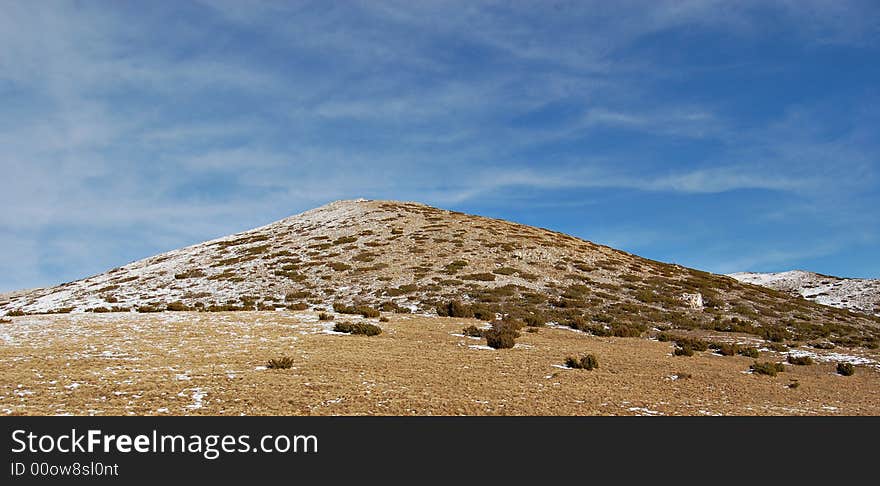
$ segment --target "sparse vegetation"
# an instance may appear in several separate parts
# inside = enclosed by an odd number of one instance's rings
[[[334,319],[334,315],[324,312],[320,312],[318,316],[319,321],[329,321]]]

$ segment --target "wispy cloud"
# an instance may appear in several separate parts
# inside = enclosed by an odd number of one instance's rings
[[[844,84],[820,96],[813,92],[751,100],[741,93],[760,93],[790,79],[773,78],[779,72],[800,75],[826,47],[865,57],[877,52],[877,7],[870,2],[581,2],[577,3],[387,2],[209,2],[143,8],[137,4],[7,2],[0,20],[0,162],[7,185],[0,193],[0,226],[12,233],[0,241],[0,253],[21,256],[0,261],[0,289],[43,284],[102,269],[103,265],[265,223],[334,199],[359,196],[421,200],[478,211],[486,200],[508,197],[533,198],[534,208],[570,205],[570,195],[602,190],[696,198],[746,190],[785,195],[787,204],[813,224],[847,221],[852,233],[878,234],[876,219],[851,220],[846,215],[877,202],[876,90],[869,87],[874,70],[843,80],[862,90],[848,95]],[[779,58],[752,58],[767,45],[783,50]],[[704,42],[725,59],[702,58]],[[104,234],[100,258],[87,250]]]

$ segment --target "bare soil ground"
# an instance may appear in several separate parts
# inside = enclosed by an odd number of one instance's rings
[[[259,312],[203,313],[178,312],[154,314],[76,314],[20,317],[0,326],[0,413],[34,415],[74,414],[79,415],[558,415],[755,415],[880,414],[880,372],[877,352],[863,349],[844,351],[863,360],[852,377],[836,375],[834,356],[810,366],[789,366],[775,377],[748,373],[753,359],[741,356],[723,357],[706,350],[691,357],[672,356],[673,344],[640,338],[598,337],[566,328],[541,328],[537,333],[523,332],[513,350],[486,350],[484,340],[460,336],[461,328],[479,321],[388,313],[381,335],[372,337],[332,334],[333,322],[319,322],[314,312]],[[592,371],[566,369],[562,366],[567,355],[596,354],[601,367]],[[282,370],[265,369],[267,359],[292,356],[293,368]],[[785,355],[764,349],[758,361],[785,361]],[[726,334],[713,337],[749,341],[753,336]]]

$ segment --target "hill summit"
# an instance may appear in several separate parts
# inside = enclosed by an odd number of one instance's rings
[[[601,335],[637,336],[650,328],[707,329],[755,334],[774,340],[805,340],[830,339],[842,345],[877,345],[878,319],[824,306],[771,289],[740,283],[735,279],[644,258],[550,230],[430,207],[419,203],[359,199],[335,202],[255,229],[158,255],[88,278],[48,288],[8,294],[0,304],[0,311],[8,315],[80,312],[126,312],[305,309],[322,309],[364,306],[386,311],[475,316],[488,320],[497,317],[557,323]]]

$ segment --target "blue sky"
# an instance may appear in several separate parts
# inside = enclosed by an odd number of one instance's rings
[[[0,205],[0,291],[69,281],[160,252],[261,225],[337,199],[358,197],[409,200],[551,228],[649,257],[718,272],[805,269],[845,276],[880,277],[880,6],[876,1],[468,2],[4,2],[0,25]]]

